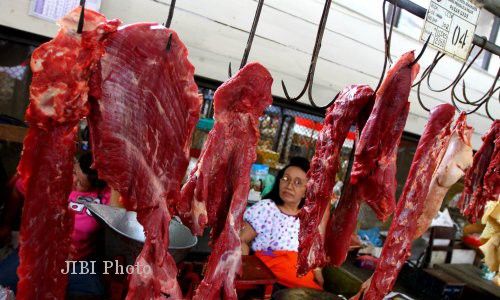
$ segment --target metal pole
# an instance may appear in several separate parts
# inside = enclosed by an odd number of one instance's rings
[[[474,4],[481,8],[483,8],[495,15],[495,16],[500,17],[500,0],[471,0]]]

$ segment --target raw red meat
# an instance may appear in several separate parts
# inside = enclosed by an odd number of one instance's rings
[[[181,182],[188,164],[191,136],[199,116],[200,100],[194,78],[194,68],[187,59],[188,51],[175,32],[160,25],[149,23],[140,23],[121,27],[106,40],[105,51],[100,62],[100,69],[93,81],[95,85],[93,95],[101,99],[91,99],[92,110],[89,120],[95,167],[103,179],[122,196],[128,209],[137,211],[138,220],[144,227],[146,239],[143,249],[136,261],[137,270],[144,270],[131,274],[127,299],[159,299],[163,296],[174,299],[181,299],[182,295],[176,278],[177,270],[174,260],[168,252],[170,214],[167,205],[178,201]],[[166,51],[167,43],[171,35],[170,48]],[[149,269],[152,273],[143,272]]]
[[[443,150],[438,160],[439,162],[435,174],[433,175],[423,212],[418,220],[418,224],[414,239],[418,238],[427,230],[440,208],[443,200],[450,187],[458,181],[463,176],[465,171],[472,165],[473,153],[471,143],[471,138],[473,131],[472,127],[468,126],[466,122],[466,113],[462,112],[454,127],[448,143],[442,150]]]
[[[483,216],[485,204],[489,200],[497,200],[500,193],[500,120],[495,120],[490,129],[482,138],[484,143],[474,156],[472,167],[466,172],[464,190],[459,204],[462,214],[468,217],[470,222],[474,223]]]
[[[219,299],[222,288],[226,299],[237,299],[234,287],[234,279],[241,267],[241,248],[239,234],[250,185],[250,168],[256,157],[256,146],[259,138],[258,123],[264,109],[272,103],[271,90],[272,78],[269,72],[261,64],[251,62],[216,90],[214,97],[215,126],[209,134],[197,165],[182,188],[182,199],[178,206],[178,211],[185,224],[189,224],[194,233],[201,234],[206,226],[210,226],[213,245],[213,249],[209,259],[204,278],[196,292],[194,299]]]
[[[340,151],[351,126],[356,123],[359,113],[363,108],[372,104],[374,100],[374,91],[367,85],[353,85],[345,88],[337,97],[333,105],[329,107],[324,121],[324,125],[319,135],[314,156],[311,163],[311,167],[308,173],[308,183],[305,203],[298,215],[300,219],[298,268],[298,274],[302,275],[315,268],[322,266],[326,263],[324,244],[325,230],[320,227],[321,220],[329,207],[329,203],[333,193],[333,189],[338,168]]]
[[[20,280],[17,289],[17,299],[64,299],[66,288],[67,276],[62,274],[60,270],[65,268],[70,248],[73,219],[71,213],[67,210],[69,193],[71,192],[74,155],[76,150],[74,124],[69,125],[60,125],[48,130],[41,129],[34,126],[30,128],[24,142],[23,155],[18,169],[26,184],[26,191],[21,224],[20,241],[20,264],[17,271]]]
[[[431,110],[431,115],[418,144],[403,191],[400,197],[395,215],[393,220],[378,263],[368,288],[363,298],[365,300],[381,300],[392,288],[402,266],[410,254],[410,249],[417,226],[417,220],[421,215],[432,177],[438,165],[438,157],[442,149],[447,143],[448,138],[451,133],[450,126],[454,113],[454,107],[449,104],[442,104]]]
[[[345,261],[351,242],[352,235],[356,228],[359,210],[361,203],[361,199],[357,196],[355,191],[356,187],[349,184],[344,191],[344,193],[339,200],[339,202],[328,222],[326,234],[326,253],[329,259],[329,264],[335,266],[340,266]]]
[[[85,15],[85,24],[82,35],[76,34],[77,24],[81,12],[78,7],[59,21],[60,30],[54,39],[42,45],[33,52],[31,63],[33,77],[30,89],[30,104],[25,115],[30,127],[24,142],[24,149],[18,170],[22,177],[26,187],[26,196],[23,211],[20,240],[20,265],[17,272],[19,276],[17,299],[65,299],[67,277],[60,271],[65,268],[69,252],[73,219],[67,207],[68,196],[71,191],[74,155],[76,150],[74,129],[79,119],[85,116],[88,111],[87,97],[89,77],[96,64],[101,52],[101,40],[119,25],[118,21],[106,21],[105,17],[88,9]]]
[[[76,8],[58,22],[60,30],[54,39],[40,46],[33,52],[30,65],[33,72],[33,77],[30,89],[30,105],[27,110],[26,117],[30,124],[46,130],[61,124],[75,123],[88,114],[89,109],[87,101],[88,85],[89,78],[97,63],[102,53],[102,40],[111,32],[115,31],[120,24],[118,20],[107,21],[104,16],[91,10],[86,10],[83,31],[82,35],[76,34],[76,30],[80,13],[80,8]]]
[[[328,222],[326,232],[325,243],[326,253],[330,265],[339,266],[345,261],[349,248],[352,244],[353,236],[357,238],[355,231],[357,223],[358,215],[361,203],[361,198],[355,194],[357,187],[348,184],[342,193],[337,206],[333,212]],[[357,124],[355,144],[359,141],[359,136],[367,121],[373,108],[373,101],[370,101],[368,105],[363,108],[357,119]]]
[[[420,69],[418,64],[410,65],[414,60],[414,52],[412,51],[403,55],[389,71],[377,93],[374,107],[368,120],[361,134],[360,140],[355,152],[355,158],[351,174],[350,183],[356,185],[356,193],[363,200],[367,202],[376,213],[378,218],[385,221],[395,208],[396,172],[396,161],[397,151],[409,111],[409,104],[408,99],[412,82]]]

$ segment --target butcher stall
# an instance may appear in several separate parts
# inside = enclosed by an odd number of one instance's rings
[[[0,13],[0,300],[36,299],[500,299],[500,0],[203,0],[1,0]]]

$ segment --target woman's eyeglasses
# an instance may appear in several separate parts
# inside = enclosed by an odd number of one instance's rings
[[[307,181],[299,178],[294,178],[293,180],[290,176],[286,175],[280,179],[280,182],[284,184],[284,185],[288,185],[291,182],[295,188],[300,188],[305,186]]]

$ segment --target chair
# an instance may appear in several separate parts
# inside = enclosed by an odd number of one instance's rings
[[[238,294],[238,298],[246,298],[242,295],[250,290],[260,290],[260,294],[259,298],[266,300],[271,299],[273,289],[273,285],[278,281],[272,272],[260,259],[253,255],[242,255],[242,274],[236,278],[235,283],[236,289]]]
[[[423,257],[422,267],[425,268],[429,267],[433,251],[446,251],[446,256],[445,263],[451,263],[454,246],[454,241],[455,237],[456,229],[455,227],[448,227],[436,226],[430,228],[430,236],[429,243],[425,251],[424,258]],[[449,240],[448,245],[435,245],[435,239],[442,239]]]

